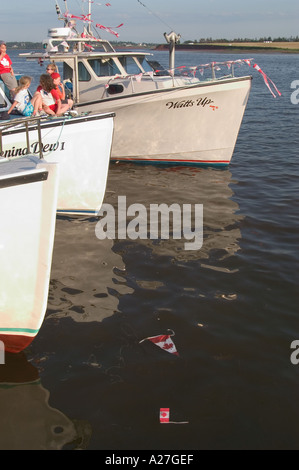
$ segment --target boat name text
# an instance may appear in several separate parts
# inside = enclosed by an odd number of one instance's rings
[[[30,145],[30,148],[29,153],[27,147],[17,147],[13,146],[12,148],[7,150],[3,150],[0,154],[0,157],[7,158],[15,157],[20,156],[24,156],[28,154],[28,153],[37,154],[40,152],[39,143],[35,142]],[[56,143],[42,144],[42,151],[43,153],[54,152],[58,150],[60,151],[64,151],[65,149],[65,142],[54,142]]]
[[[187,108],[194,107],[205,107],[214,103],[214,101],[206,97],[202,98],[201,98],[194,100],[184,100],[173,102],[175,101],[170,101],[166,103],[166,107],[169,109]]]

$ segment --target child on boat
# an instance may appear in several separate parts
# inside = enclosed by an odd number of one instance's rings
[[[47,114],[59,116],[69,109],[69,104],[62,104],[59,93],[57,91],[52,78],[50,74],[43,74],[40,78],[40,84],[37,90],[35,95],[40,95],[42,99],[42,103],[43,109]]]
[[[19,81],[19,86],[16,87],[14,100],[8,112],[9,115],[15,107],[23,116],[32,116],[39,115],[39,109],[42,110],[42,103],[41,96],[35,95],[30,102],[30,96],[28,90],[32,80],[32,78],[28,76],[22,76]]]
[[[65,89],[63,83],[61,82],[61,78],[60,74],[56,72],[52,72],[51,75],[52,78],[54,82],[55,87],[58,92],[59,93],[62,104],[68,104],[70,110],[72,108],[73,104],[73,100],[69,99],[66,99]]]

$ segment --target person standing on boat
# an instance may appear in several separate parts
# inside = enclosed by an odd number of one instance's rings
[[[63,84],[61,81],[61,77],[59,73],[55,72],[54,71],[51,75],[52,78],[57,91],[59,94],[61,101],[62,104],[68,104],[69,109],[71,109],[73,105],[73,100],[69,99],[66,99],[65,89]]]
[[[23,116],[32,116],[39,115],[39,112],[42,108],[42,102],[41,95],[35,94],[35,95],[30,102],[30,95],[29,97],[28,89],[32,81],[31,77],[27,76],[22,76],[19,81],[19,85],[15,89],[15,95],[14,100],[8,112],[9,115],[15,107]]]
[[[18,86],[14,73],[12,66],[12,62],[10,58],[6,52],[6,45],[5,41],[0,41],[0,76],[2,80],[5,84],[11,93],[13,95],[14,95],[16,87]]]

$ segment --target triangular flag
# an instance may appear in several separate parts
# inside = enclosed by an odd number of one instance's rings
[[[175,355],[179,356],[179,355],[175,346],[170,336],[174,336],[174,332],[172,332],[172,334],[165,335],[161,335],[150,337],[144,338],[144,339],[140,341],[140,343],[144,341],[148,340],[155,344],[155,345],[168,352]]]

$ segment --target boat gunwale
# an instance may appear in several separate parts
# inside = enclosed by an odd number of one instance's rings
[[[101,113],[97,114],[95,113],[68,119],[68,117],[60,117],[55,119],[47,117],[44,121],[40,121],[40,128],[43,129],[74,124],[75,123],[79,123],[88,121],[109,119],[115,117],[115,112],[109,113]],[[7,122],[11,123],[11,130],[2,130],[2,136],[16,134],[24,131],[23,127],[26,122],[26,117],[23,123],[19,121],[16,124],[17,128],[13,128],[13,120],[7,121]],[[29,125],[28,128],[29,131],[33,131],[38,129],[38,125],[36,124]]]
[[[158,89],[137,93],[123,94],[125,95],[119,96],[111,97],[95,100],[83,102],[81,101],[74,104],[74,108],[79,108],[85,106],[89,106],[100,103],[106,103],[128,99],[132,99],[136,97],[167,93],[173,92],[173,93],[177,92],[181,90],[201,88],[201,87],[208,86],[219,85],[225,83],[227,84],[235,82],[244,81],[252,81],[253,77],[250,75],[245,76],[226,78],[206,81],[202,81],[202,82],[184,85]]]

